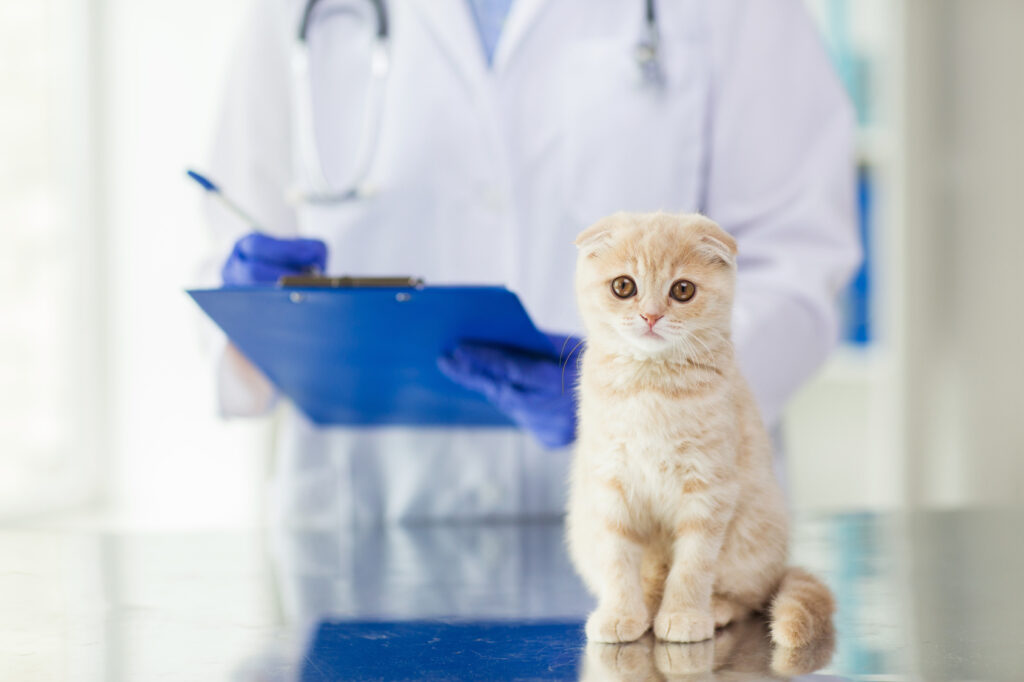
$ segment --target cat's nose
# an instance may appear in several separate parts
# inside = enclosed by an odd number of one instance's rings
[[[652,313],[643,313],[639,315],[646,321],[652,331],[654,326],[663,316],[663,315]]]

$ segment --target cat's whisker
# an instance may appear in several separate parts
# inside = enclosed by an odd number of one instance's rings
[[[695,334],[690,334],[690,339],[695,342],[699,344],[706,351],[709,358],[713,358],[714,354],[710,347],[700,337]]]
[[[559,362],[561,363],[565,349],[571,337],[567,336],[563,341],[563,344],[560,350],[559,357]]]
[[[561,390],[564,394],[566,389],[565,382],[565,372],[569,361],[577,349],[584,345],[585,340],[580,340],[565,357],[565,361],[563,364],[561,353],[559,359],[559,363],[561,366]],[[582,357],[582,352],[576,356],[577,368],[577,373],[579,370]],[[568,343],[569,337],[567,337],[566,341],[563,345],[563,351],[565,346]]]
[[[685,349],[685,359],[692,361],[697,360],[697,350],[688,337],[682,337],[681,342]]]

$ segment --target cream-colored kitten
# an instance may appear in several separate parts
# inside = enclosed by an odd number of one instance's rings
[[[569,549],[576,568],[599,600],[585,627],[589,639],[604,642],[634,641],[651,628],[659,639],[680,642],[705,641],[718,627],[770,604],[772,640],[785,647],[803,646],[830,628],[834,603],[829,590],[809,573],[786,567],[788,528],[784,499],[771,467],[771,444],[751,393],[736,364],[729,332],[735,281],[736,241],[712,221],[700,215],[619,214],[603,219],[580,234],[576,289],[588,340],[581,367],[578,438],[572,472],[567,524]]]

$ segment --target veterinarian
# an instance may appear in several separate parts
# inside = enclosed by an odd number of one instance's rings
[[[217,268],[227,285],[276,280],[279,275],[317,265],[330,274],[417,275],[432,283],[502,284],[517,292],[539,327],[561,339],[580,334],[573,290],[576,234],[598,218],[620,210],[703,211],[739,241],[738,289],[734,319],[734,343],[767,424],[776,425],[788,397],[821,365],[837,340],[836,297],[860,259],[855,227],[852,111],[802,0],[627,0],[611,3],[563,0],[256,0],[229,75],[210,173],[275,234],[250,236],[246,223],[211,206]],[[293,524],[554,516],[562,513],[575,416],[572,392],[563,392],[559,363],[497,351],[460,355],[446,367],[453,379],[484,392],[523,429],[316,428],[289,404],[278,433],[274,502],[276,517]],[[272,385],[225,341],[217,364],[220,407],[225,415],[267,415],[277,401]]]

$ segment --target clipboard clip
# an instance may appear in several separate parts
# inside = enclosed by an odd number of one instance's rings
[[[350,276],[332,277],[313,274],[309,275],[294,275],[281,277],[278,282],[278,286],[284,288],[412,288],[419,289],[424,286],[424,280],[418,277],[404,276],[374,277],[356,277]]]

